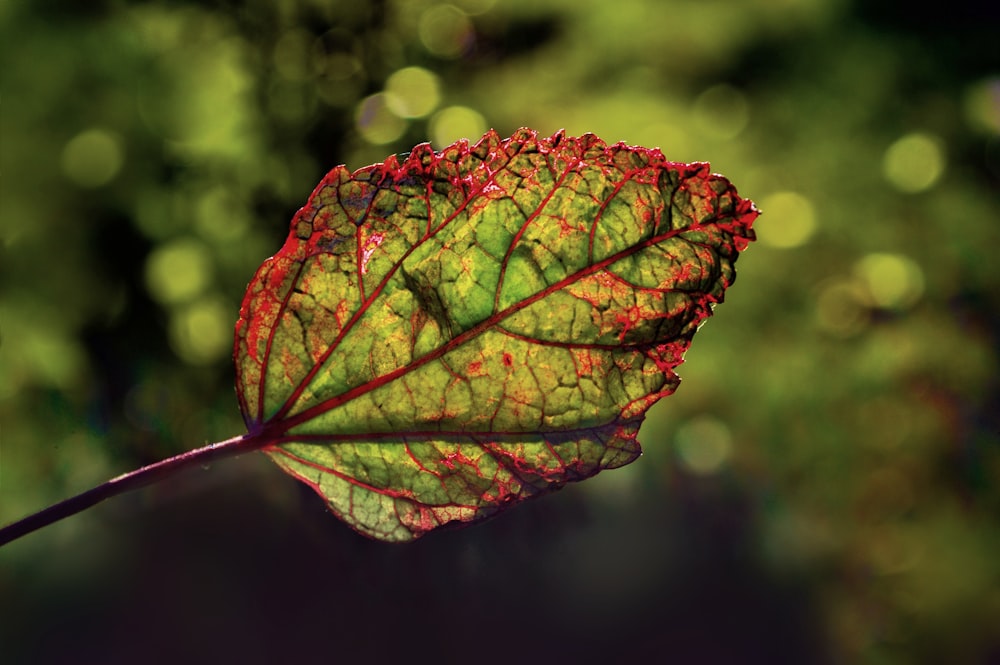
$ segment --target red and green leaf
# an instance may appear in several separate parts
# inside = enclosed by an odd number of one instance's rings
[[[679,384],[675,372],[694,334],[735,278],[734,261],[751,239],[756,209],[705,164],[669,163],[658,150],[606,144],[593,135],[540,137],[524,128],[503,141],[491,130],[474,147],[463,141],[436,153],[428,145],[352,173],[340,166],[329,173],[294,218],[284,247],[261,266],[248,288],[237,327],[235,354],[240,404],[251,436],[267,438],[266,453],[283,469],[313,487],[342,519],[360,532],[382,540],[405,542],[444,524],[482,519],[512,504],[633,461],[641,452],[635,437],[647,409]]]

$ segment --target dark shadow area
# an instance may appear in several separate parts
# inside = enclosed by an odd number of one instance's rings
[[[28,569],[26,584],[4,589],[5,614],[0,635],[7,661],[42,665],[85,662],[120,663],[302,662],[309,660],[384,662],[432,657],[440,663],[492,663],[524,658],[590,663],[643,659],[684,663],[821,663],[824,649],[815,608],[804,581],[776,579],[761,568],[753,547],[753,516],[745,498],[696,486],[650,489],[638,496],[633,511],[595,515],[576,487],[521,507],[476,528],[434,534],[411,545],[391,546],[360,538],[325,512],[310,492],[290,514],[236,479],[240,473],[261,483],[276,476],[252,460],[231,461],[222,484],[211,478],[219,469],[179,479],[179,485],[139,510],[101,507],[118,547],[103,550],[73,594],[56,580],[30,579],[51,567],[73,579],[74,547],[89,548],[86,534]],[[121,500],[142,503],[142,495]]]

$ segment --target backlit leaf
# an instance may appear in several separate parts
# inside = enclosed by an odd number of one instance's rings
[[[261,266],[248,288],[237,327],[235,355],[240,403],[250,434],[267,437],[266,453],[285,470],[316,489],[337,515],[363,534],[387,541],[408,541],[446,523],[480,520],[512,504],[633,461],[641,452],[635,437],[647,408],[677,387],[675,371],[698,328],[733,281],[736,256],[754,238],[750,226],[758,212],[723,177],[711,174],[707,164],[669,163],[658,150],[606,144],[595,136],[542,138],[524,128],[505,141],[491,130],[473,147],[463,140],[436,154],[428,145],[352,173],[340,166],[326,176],[294,218],[284,247]]]

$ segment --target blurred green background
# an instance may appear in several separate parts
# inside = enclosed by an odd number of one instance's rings
[[[729,298],[692,344],[677,394],[654,407],[640,437],[646,453],[639,461],[470,529],[436,534],[404,548],[366,541],[326,514],[318,498],[256,454],[224,462],[106,504],[0,549],[0,660],[6,663],[275,662],[422,659],[437,662],[489,662],[518,658],[624,662],[642,656],[678,663],[1000,663],[1000,386],[997,369],[1000,221],[1000,17],[989,1],[959,0],[928,10],[884,0],[678,0],[639,2],[570,0],[101,2],[0,3],[0,521],[7,522],[136,467],[243,431],[232,386],[231,333],[244,287],[261,261],[280,247],[289,220],[327,169],[342,162],[357,168],[429,139],[437,148],[495,127],[503,136],[522,126],[660,147],[671,160],[709,161],[764,211]]]

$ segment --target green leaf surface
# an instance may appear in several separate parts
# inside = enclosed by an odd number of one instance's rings
[[[331,170],[292,221],[289,236],[278,254],[264,262],[248,287],[237,326],[235,352],[239,401],[250,433],[269,440],[264,450],[280,467],[317,490],[336,514],[361,533],[386,541],[407,541],[445,524],[477,521],[515,503],[633,461],[641,452],[635,437],[647,408],[679,385],[675,371],[698,328],[735,278],[734,261],[751,239],[756,209],[705,164],[669,163],[658,150],[606,144],[593,135],[540,137],[524,128],[504,141],[492,130],[473,146],[463,140],[437,153],[427,144],[352,173],[342,166]]]

